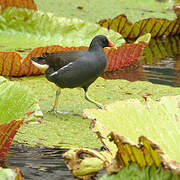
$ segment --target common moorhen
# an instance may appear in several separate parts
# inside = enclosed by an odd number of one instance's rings
[[[114,45],[103,35],[99,35],[94,37],[90,44],[89,50],[82,50],[62,51],[50,53],[43,53],[41,57],[32,57],[32,63],[39,68],[46,68],[45,74],[46,78],[50,81],[56,84],[59,88],[56,92],[56,96],[55,103],[52,110],[53,112],[57,113],[58,99],[60,92],[60,88],[71,88],[80,87],[84,89],[85,93],[85,99],[94,104],[99,108],[103,108],[103,105],[89,98],[87,91],[89,86],[103,73],[105,68],[107,64],[107,58],[104,52],[103,47],[113,47]]]

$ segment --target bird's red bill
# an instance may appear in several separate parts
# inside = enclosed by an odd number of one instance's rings
[[[116,45],[112,44],[108,39],[109,45],[109,47],[114,47]]]

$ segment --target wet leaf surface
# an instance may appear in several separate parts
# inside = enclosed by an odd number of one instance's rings
[[[60,115],[57,117],[53,114],[47,112],[51,109],[54,102],[55,94],[57,87],[53,84],[47,81],[42,75],[38,77],[32,77],[22,78],[21,84],[28,86],[31,91],[35,94],[39,100],[39,104],[42,111],[44,115],[44,118],[41,122],[41,124],[24,124],[19,133],[15,138],[19,143],[25,142],[31,145],[39,144],[51,147],[58,146],[62,146],[69,147],[71,146],[94,147],[96,148],[101,146],[101,143],[97,140],[97,136],[91,132],[90,128],[90,121],[82,118],[82,113],[83,109],[88,108],[95,107],[84,99],[84,94],[83,90],[79,89],[63,89],[60,98],[60,103],[58,109],[62,112],[71,112],[71,115]],[[117,100],[127,99],[132,98],[137,98],[143,102],[144,102],[144,97],[143,99],[142,94],[147,93],[152,93],[151,98],[156,99],[162,96],[171,95],[179,95],[179,88],[174,88],[166,86],[157,85],[147,82],[143,82],[139,81],[135,82],[131,82],[123,80],[106,80],[99,78],[96,82],[91,85],[89,89],[89,96],[90,96],[103,104],[111,103]],[[75,116],[72,114],[79,114],[79,116]]]
[[[172,20],[176,18],[176,16],[172,9],[172,8],[174,1],[169,1],[159,2],[156,0],[151,0],[147,1],[141,0],[136,1],[126,0],[119,0],[118,2],[115,0],[110,0],[106,2],[99,0],[89,1],[85,1],[73,0],[75,1],[67,0],[48,0],[46,4],[45,4],[43,0],[35,0],[35,4],[36,3],[39,10],[46,12],[52,12],[58,16],[62,16],[70,18],[77,17],[86,21],[96,22],[102,19],[108,18],[112,18],[120,14],[125,14],[127,15],[129,20],[134,23],[135,22],[140,20],[143,19],[151,17],[163,18],[167,18],[170,20]],[[76,8],[78,6],[83,6],[83,9],[80,10]],[[71,6],[68,5],[71,4]]]
[[[23,177],[19,169],[19,168],[12,169],[2,168],[0,166],[0,179],[5,180],[5,179],[12,180],[23,180]]]
[[[142,168],[141,169],[137,166],[138,165],[134,163],[123,169],[118,173],[113,175],[105,175],[98,179],[101,180],[116,180],[114,179],[122,180],[127,179],[131,180],[135,179],[142,180],[148,180],[153,178],[157,180],[162,180],[160,179],[167,180],[171,179],[173,180],[177,180],[180,178],[171,172],[172,171],[167,170],[163,170],[160,166],[159,168],[155,168],[154,166]]]
[[[6,79],[2,77],[0,77],[0,87],[1,91],[0,95],[0,123],[9,122],[12,120],[15,120],[25,116],[25,112],[26,113],[30,111],[40,111],[37,101],[34,95],[29,91],[27,87],[21,86],[19,82],[11,82]],[[42,116],[41,112],[39,115]],[[36,119],[35,116],[34,119]]]
[[[179,106],[180,96],[169,96],[160,98],[155,101],[150,98],[147,99],[145,105],[139,101],[135,99],[131,99],[123,101],[118,101],[106,106],[105,110],[90,109],[84,110],[84,116],[92,119],[92,125],[93,131],[97,133],[101,140],[107,147],[112,153],[114,157],[118,147],[118,151],[116,157],[119,168],[122,166],[127,166],[131,161],[138,163],[142,167],[153,164],[158,167],[162,161],[165,165],[170,167],[175,170],[180,171],[180,165],[178,164],[171,163],[170,159],[180,163],[179,150],[180,145],[177,143],[180,135],[179,132],[180,125],[179,127],[180,111]],[[111,136],[116,145],[116,147],[113,142],[110,142],[108,136],[111,132],[115,132]],[[139,151],[137,147],[133,147],[138,141]],[[109,169],[113,170],[112,166],[111,168]],[[159,146],[161,148],[156,148]],[[142,147],[146,149],[140,148]],[[151,144],[154,143],[155,145]]]

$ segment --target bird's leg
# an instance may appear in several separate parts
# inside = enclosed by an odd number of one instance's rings
[[[59,96],[61,92],[61,91],[60,87],[56,92],[56,96],[54,105],[51,111],[49,112],[55,112],[53,113],[58,114],[57,108],[59,103]]]
[[[85,94],[85,99],[90,102],[96,105],[98,108],[103,109],[105,107],[103,105],[90,98],[88,95],[87,88],[84,88]]]

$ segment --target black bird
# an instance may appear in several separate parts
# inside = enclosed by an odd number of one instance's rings
[[[41,57],[32,57],[31,59],[33,64],[38,67],[46,69],[45,74],[46,78],[50,81],[56,84],[59,88],[56,92],[56,96],[55,103],[52,110],[53,112],[57,113],[58,100],[60,93],[60,88],[71,88],[80,87],[84,89],[85,93],[85,99],[94,104],[99,108],[103,108],[104,106],[90,98],[87,92],[90,85],[103,73],[105,68],[107,64],[107,58],[104,52],[103,47],[113,47],[114,45],[103,35],[95,36],[91,42],[88,50],[82,50],[62,51],[50,53],[43,53]]]

